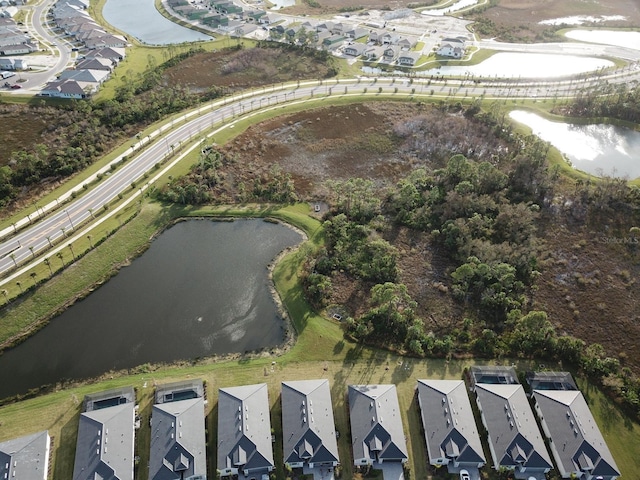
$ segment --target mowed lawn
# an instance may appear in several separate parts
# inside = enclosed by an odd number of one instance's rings
[[[53,439],[52,473],[49,478],[64,480],[72,478],[78,422],[83,397],[88,393],[129,385],[136,388],[142,422],[136,435],[137,479],[147,478],[150,435],[149,421],[155,385],[183,379],[201,379],[206,382],[207,404],[208,478],[215,478],[217,434],[217,408],[218,388],[259,383],[268,384],[272,426],[276,439],[274,447],[277,479],[285,479],[282,463],[282,438],[280,394],[282,381],[327,378],[330,384],[336,427],[340,433],[339,450],[345,480],[354,478],[347,398],[348,384],[396,384],[409,455],[409,465],[412,479],[430,479],[432,473],[428,467],[425,442],[422,434],[415,389],[418,378],[461,379],[465,369],[476,362],[472,359],[461,360],[417,359],[357,344],[345,338],[338,323],[310,310],[303,298],[297,275],[305,249],[314,248],[322,241],[320,223],[308,215],[308,207],[298,205],[284,209],[266,209],[256,213],[289,221],[305,231],[310,240],[297,251],[285,257],[274,270],[273,276],[285,307],[292,317],[298,339],[292,347],[278,355],[242,356],[224,360],[211,358],[173,366],[143,366],[136,369],[134,374],[108,374],[98,381],[5,406],[0,409],[0,441],[48,429]],[[596,389],[583,382],[581,386],[625,479],[633,479],[637,460],[640,456],[640,426],[622,416],[611,402]],[[212,208],[179,212],[184,215],[222,214],[240,216],[249,215],[251,211]],[[519,370],[535,368],[535,362],[523,362],[516,365]],[[120,231],[110,240],[118,242]],[[148,228],[150,222],[146,219],[143,230]],[[500,363],[511,364],[511,360],[505,359]],[[128,227],[136,226],[136,219]]]

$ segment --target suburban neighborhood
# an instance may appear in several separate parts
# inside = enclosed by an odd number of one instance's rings
[[[212,0],[208,2],[181,0],[168,0],[164,6],[174,17],[217,35],[283,42],[327,51],[350,62],[360,61],[369,66],[404,68],[414,69],[429,57],[445,59],[463,59],[474,38],[465,28],[467,22],[450,17],[446,19],[421,15],[409,9],[403,9],[387,12],[372,10],[347,17],[338,15],[332,20],[285,16],[265,9],[260,5],[241,5],[225,0]],[[108,32],[90,16],[88,0],[59,0],[47,11],[48,28],[61,40],[53,47],[70,49],[74,54],[67,68],[39,88],[37,94],[44,97],[75,99],[88,98],[99,90],[101,85],[111,77],[114,69],[126,56],[126,47],[131,45],[125,37]],[[12,18],[22,2],[0,9],[0,71],[29,72],[35,59],[25,54],[37,54],[50,48],[42,44]],[[12,88],[21,89],[20,83],[13,83]]]
[[[2,354],[13,368],[0,368],[0,383],[15,389],[0,396],[0,480],[406,480],[619,480],[631,480],[634,463],[623,449],[637,439],[640,391],[633,338],[616,345],[605,328],[591,335],[590,327],[621,309],[616,330],[633,332],[640,233],[640,181],[582,170],[558,147],[515,117],[543,113],[568,127],[570,119],[602,122],[637,134],[640,63],[640,47],[555,41],[518,43],[481,36],[476,16],[432,15],[424,4],[333,6],[314,19],[314,0],[307,0],[285,13],[263,0],[152,0],[159,18],[202,38],[155,44],[108,20],[98,0],[0,0],[0,83],[7,154],[0,166],[0,199],[6,211],[2,228]],[[99,288],[122,270],[127,276],[154,240],[196,218],[199,226],[240,228],[241,219],[291,234],[263,264],[249,256],[277,238],[273,232],[242,235],[257,243],[225,256],[233,265],[225,271],[213,254],[223,251],[223,241],[195,233],[176,248],[174,242],[159,256],[179,261],[174,273],[163,274],[156,259],[147,265],[152,278],[166,280],[170,288],[134,278],[122,291]],[[561,56],[558,51],[601,65],[580,73],[555,77],[495,77],[469,69],[500,54]],[[95,291],[108,294],[107,301],[72,322],[50,321],[74,305],[87,306]],[[45,346],[12,359],[29,336],[53,331]],[[227,288],[237,279],[244,299],[212,290],[219,280]],[[203,305],[218,298],[230,299],[233,308]],[[156,352],[146,352],[148,339],[161,340]],[[491,0],[478,0],[480,9],[496,7]],[[240,270],[241,259],[259,272]]]
[[[406,413],[401,410],[394,384],[349,385],[346,393],[350,431],[351,459],[339,458],[337,443],[340,433],[336,427],[330,383],[327,379],[282,381],[280,396],[282,411],[281,437],[276,439],[272,426],[267,383],[219,388],[217,396],[217,440],[214,446],[206,430],[208,403],[205,384],[199,379],[157,385],[149,426],[141,423],[133,387],[100,392],[84,397],[78,428],[73,480],[98,479],[133,479],[136,462],[135,432],[150,428],[149,480],[178,479],[203,480],[207,478],[207,462],[213,462],[219,478],[250,480],[271,478],[276,462],[282,462],[288,472],[298,471],[317,480],[332,480],[338,476],[341,462],[349,462],[361,471],[382,470],[384,480],[401,480],[405,478],[404,466],[408,459],[405,428]],[[616,480],[620,473],[581,393],[568,372],[526,372],[527,394],[513,367],[473,366],[462,380],[419,379],[415,390],[424,437],[420,443],[427,450],[429,462],[434,468],[443,468],[464,480],[479,480],[484,468],[511,472],[517,480],[543,480],[550,470],[557,468],[562,478],[579,478],[583,480]],[[45,430],[0,443],[0,477],[27,480],[47,480],[52,441]],[[274,458],[275,441],[282,442],[282,458]],[[483,440],[488,446],[487,456],[482,448]]]

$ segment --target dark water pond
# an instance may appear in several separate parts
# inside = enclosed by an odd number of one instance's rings
[[[145,253],[108,282],[83,300],[77,303],[28,340],[0,356],[0,398],[26,392],[32,388],[66,379],[81,379],[99,375],[112,369],[129,368],[146,363],[167,362],[212,355],[248,351],[276,345],[283,341],[283,323],[271,294],[267,266],[280,251],[301,241],[300,234],[285,226],[254,219],[231,222],[217,222],[209,220],[192,220],[179,223],[162,233]]]

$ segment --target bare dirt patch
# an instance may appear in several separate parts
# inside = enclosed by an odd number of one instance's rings
[[[215,52],[203,52],[192,56],[174,67],[165,70],[165,81],[172,86],[181,85],[196,90],[202,90],[214,87],[221,87],[236,90],[287,81],[312,78],[324,78],[335,74],[328,63],[318,58],[314,51],[304,55],[298,50],[279,48],[227,49]]]
[[[640,276],[640,247],[628,236],[583,228],[572,228],[552,219],[541,229],[550,258],[545,263],[542,275],[537,283],[538,289],[534,299],[537,305],[548,312],[550,318],[560,333],[567,333],[588,343],[598,343],[604,346],[608,354],[621,360],[621,365],[630,367],[636,372],[640,371],[640,358],[634,353],[640,350],[640,300],[637,295]]]
[[[296,190],[300,197],[309,201],[326,197],[325,182],[330,179],[343,180],[355,177],[367,178],[374,181],[382,188],[404,176],[411,167],[396,151],[397,141],[393,134],[394,122],[417,114],[419,107],[407,104],[374,103],[372,104],[326,108],[280,117],[250,128],[225,148],[240,160],[237,162],[244,167],[233,173],[247,183],[251,180],[248,175],[264,172],[276,163],[291,174],[296,184]],[[249,164],[251,169],[244,169]]]

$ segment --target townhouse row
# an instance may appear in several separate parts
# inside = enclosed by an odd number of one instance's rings
[[[450,473],[468,472],[476,479],[487,462],[481,436],[486,440],[493,468],[511,470],[516,478],[541,480],[554,467],[562,477],[586,480],[615,480],[620,473],[583,396],[569,373],[529,373],[526,378],[531,391],[528,398],[512,367],[472,367],[467,384],[462,380],[417,380],[416,394],[429,463],[435,466],[446,466]],[[207,447],[205,429],[206,390],[200,380],[161,385],[156,388],[150,421],[149,479],[207,479],[207,449],[215,450],[217,474],[222,478],[267,479],[275,468],[273,435],[267,384],[259,384],[220,388],[217,406],[217,444]],[[79,421],[73,480],[99,479],[134,479],[134,432],[140,425],[133,387],[86,395]],[[339,433],[335,425],[329,382],[325,379],[282,382],[281,389],[283,463],[289,468],[299,468],[317,478],[333,478],[333,470],[340,462],[338,447]],[[347,395],[353,465],[398,472],[409,458],[400,406],[395,385],[348,385]],[[47,431],[0,443],[0,479],[47,480],[51,442]],[[474,415],[472,401],[476,404],[478,414]],[[476,417],[480,419],[483,428],[478,429]]]

